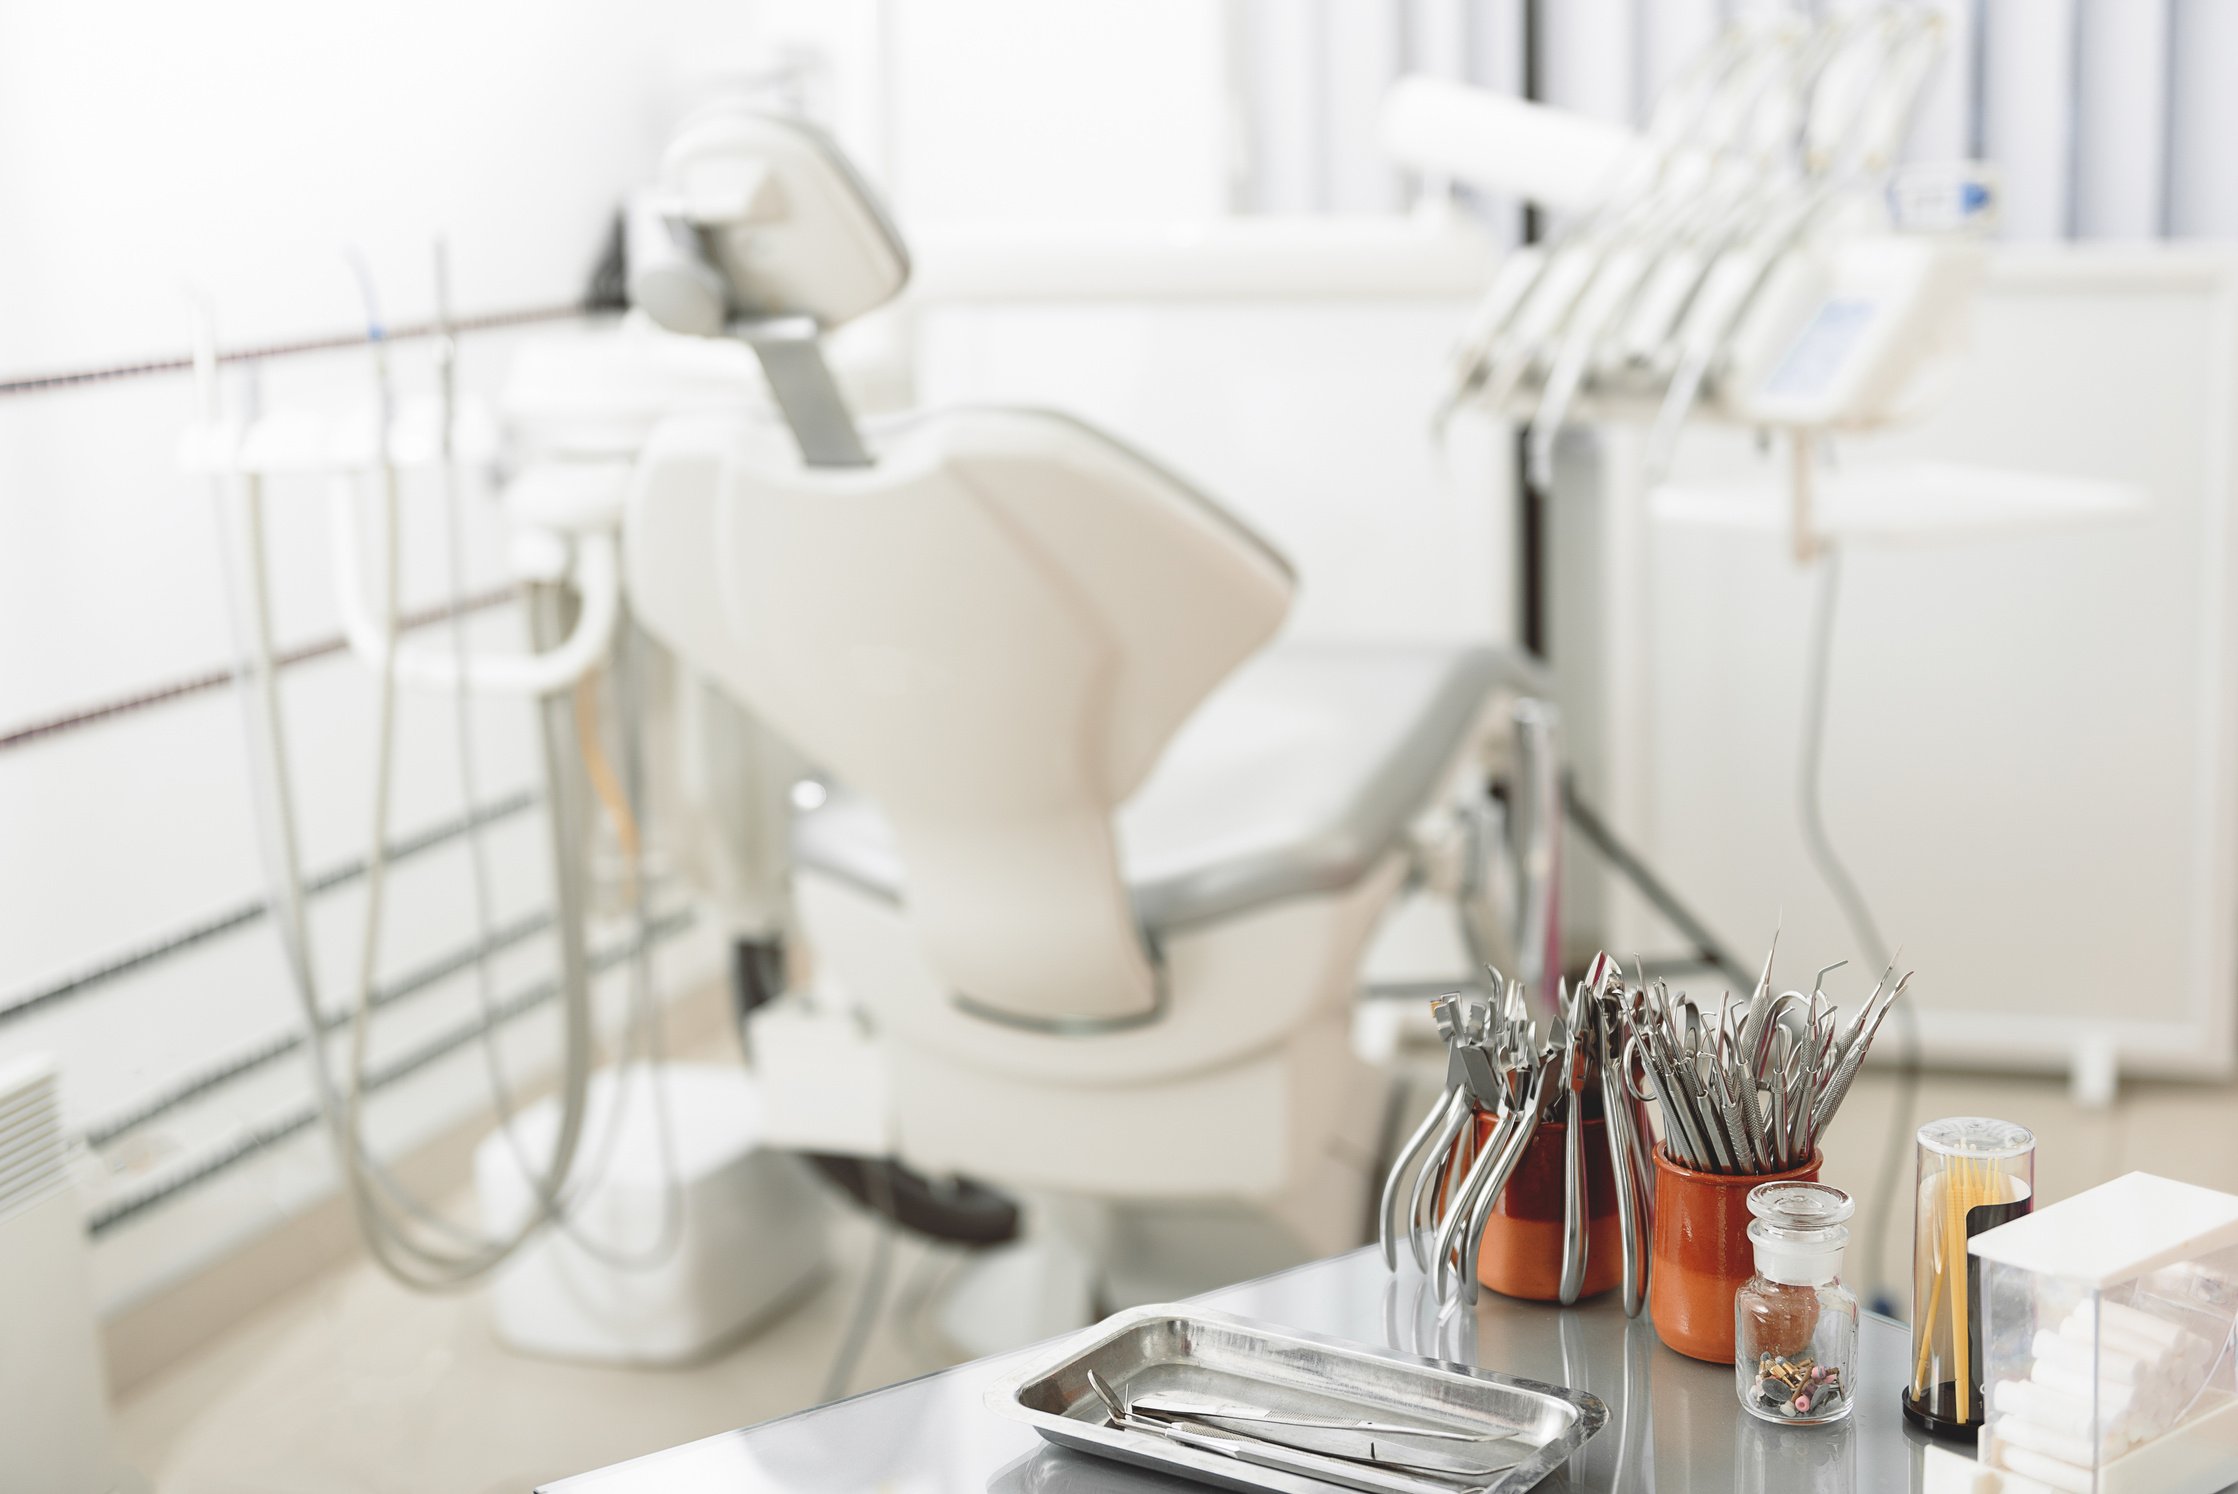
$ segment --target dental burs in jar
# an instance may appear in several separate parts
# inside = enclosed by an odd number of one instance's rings
[[[1854,1295],[1841,1283],[1840,1272],[1855,1202],[1842,1190],[1817,1182],[1783,1182],[1758,1185],[1748,1196],[1756,1271],[1735,1297],[1735,1382],[1743,1408],[1761,1419],[1795,1425],[1814,1425],[1841,1420],[1852,1412],[1858,1308]]]

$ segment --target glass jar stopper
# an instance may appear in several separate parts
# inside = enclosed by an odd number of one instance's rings
[[[1754,1219],[1747,1230],[1754,1246],[1758,1273],[1773,1281],[1797,1285],[1814,1285],[1838,1278],[1849,1231],[1844,1227],[1855,1211],[1855,1201],[1841,1189],[1817,1182],[1782,1182],[1761,1185],[1751,1190],[1747,1202]]]
[[[1757,1186],[1749,1193],[1747,1203],[1752,1214],[1775,1229],[1802,1235],[1842,1225],[1855,1214],[1855,1201],[1842,1189],[1818,1182],[1781,1182]]]

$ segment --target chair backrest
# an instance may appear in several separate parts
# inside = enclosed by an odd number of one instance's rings
[[[1160,978],[1129,904],[1113,830],[1113,810],[1140,784],[1173,734],[1214,685],[1273,635],[1287,610],[1294,579],[1279,555],[1185,483],[1103,434],[1062,416],[1032,411],[964,411],[921,417],[879,445],[870,468],[807,468],[784,431],[749,420],[675,422],[656,435],[641,464],[626,534],[631,596],[644,625],[888,816],[905,865],[907,914],[934,967],[968,1007],[1001,1019],[1052,1027],[1123,1022],[1157,1010]]]

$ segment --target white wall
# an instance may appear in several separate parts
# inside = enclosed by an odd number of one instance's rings
[[[921,388],[933,403],[1020,402],[1058,407],[1098,422],[1167,461],[1268,536],[1297,567],[1301,585],[1285,633],[1292,638],[1481,641],[1506,637],[1513,614],[1506,474],[1499,449],[1471,427],[1442,452],[1430,439],[1428,421],[1447,339],[1468,303],[1449,289],[1423,294],[1396,272],[1381,294],[1339,297],[1241,293],[1165,304],[1126,297],[1060,306],[983,304],[937,308],[920,317]]]
[[[887,6],[883,66],[893,205],[900,223],[1188,220],[1223,213],[1228,208],[1231,164],[1221,6],[1194,0],[943,0]]]

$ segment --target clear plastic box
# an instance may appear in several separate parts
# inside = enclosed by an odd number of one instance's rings
[[[2238,1480],[2238,1197],[2135,1172],[1977,1236],[1968,1245],[1978,1276],[1986,1416],[1979,1444],[1979,1463],[1999,1475],[1991,1486],[2008,1494],[2053,1490],[2066,1494],[2210,1494]]]

